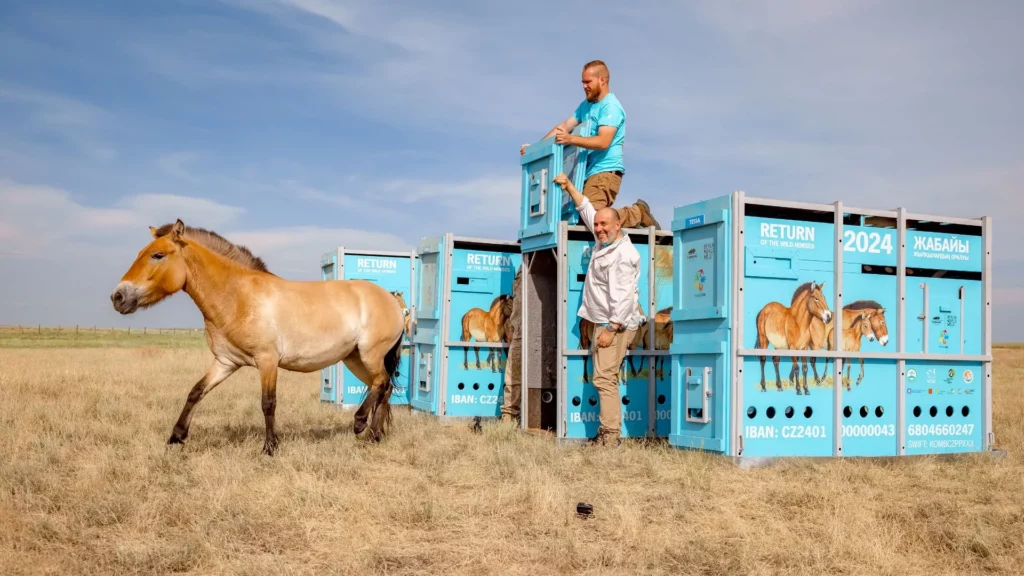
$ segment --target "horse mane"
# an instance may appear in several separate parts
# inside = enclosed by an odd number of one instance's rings
[[[510,296],[505,294],[499,294],[498,296],[493,299],[489,308],[489,310],[494,308],[494,307],[499,301],[510,298]]]
[[[802,295],[809,292],[814,284],[813,280],[802,284],[795,290],[793,294],[791,303],[795,303]]]
[[[843,306],[843,309],[848,310],[882,309],[883,308],[878,302],[871,300],[859,300]]]
[[[183,235],[201,244],[207,248],[247,268],[261,272],[270,273],[262,259],[256,256],[245,246],[232,243],[214,231],[198,227],[185,226]],[[174,222],[158,227],[154,233],[157,238],[169,234],[174,226]]]

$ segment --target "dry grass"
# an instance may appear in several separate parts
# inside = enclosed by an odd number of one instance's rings
[[[445,428],[399,410],[392,438],[377,447],[353,439],[351,415],[318,405],[317,375],[281,374],[278,419],[281,449],[274,459],[261,456],[263,424],[255,371],[241,371],[212,393],[198,409],[185,449],[165,450],[164,442],[192,383],[200,377],[208,357],[206,350],[143,347],[123,349],[1,349],[0,359],[0,574],[313,574],[733,574],[942,574],[1021,573],[1024,556],[1024,437],[1020,425],[1024,410],[1024,350],[997,351],[994,420],[1000,446],[1011,451],[1004,461],[976,458],[952,463],[926,459],[887,465],[868,461],[798,462],[746,472],[718,458],[656,446],[614,449],[559,446],[496,424],[475,435],[465,426]],[[594,504],[595,516],[584,521],[573,514],[579,501]]]

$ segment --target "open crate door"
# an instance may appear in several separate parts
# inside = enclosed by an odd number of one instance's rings
[[[587,150],[575,147],[556,144],[552,137],[529,146],[522,157],[521,220],[519,236],[523,253],[556,247],[559,221],[565,221],[576,225],[578,216],[570,196],[562,192],[561,188],[553,183],[553,178],[563,171],[581,192],[585,181]],[[586,134],[590,123],[582,123],[573,131],[574,135]]]

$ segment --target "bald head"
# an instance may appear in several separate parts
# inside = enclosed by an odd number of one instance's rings
[[[602,244],[609,244],[618,238],[621,228],[620,219],[616,209],[611,207],[606,207],[596,211],[593,222],[593,230],[598,240]]]

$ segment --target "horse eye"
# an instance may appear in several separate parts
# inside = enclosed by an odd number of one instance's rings
[[[157,253],[152,254],[151,258],[154,260],[159,260],[163,258],[165,254],[161,253],[157,252]]]

